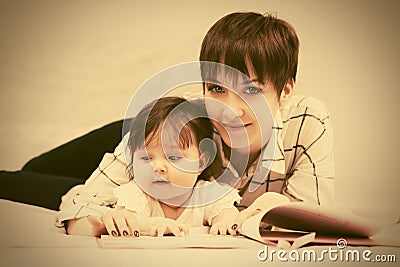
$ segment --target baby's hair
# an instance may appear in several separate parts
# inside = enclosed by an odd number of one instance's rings
[[[209,155],[214,155],[211,150],[215,147],[205,145],[200,147],[200,142],[204,139],[208,138],[212,141],[213,127],[207,115],[203,100],[199,99],[193,100],[189,100],[179,97],[163,97],[146,105],[131,122],[129,133],[128,146],[131,152],[132,158],[135,151],[151,142],[155,138],[161,138],[161,131],[166,131],[167,135],[178,138],[178,143],[180,147],[184,149],[194,145],[202,149],[201,153],[209,153]],[[201,175],[201,179],[206,180],[210,179],[209,175]],[[208,173],[208,168],[202,173]]]
[[[273,14],[263,14],[252,12],[230,13],[217,21],[209,30],[203,40],[200,53],[200,61],[206,61],[222,63],[240,71],[248,76],[249,70],[246,63],[251,63],[258,80],[265,84],[266,79],[272,83],[279,96],[286,83],[291,79],[296,80],[297,67],[298,63],[299,41],[294,28],[287,22],[278,18]],[[210,73],[202,73],[203,78]]]

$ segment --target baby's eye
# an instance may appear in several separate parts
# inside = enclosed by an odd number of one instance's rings
[[[175,161],[180,159],[183,157],[172,155],[167,157],[169,158],[168,159],[172,161]]]
[[[248,87],[244,92],[244,93],[249,94],[256,94],[261,92],[261,90],[257,87],[253,86],[255,87]]]
[[[147,156],[143,156],[139,158],[144,161],[149,161],[150,159],[151,158]]]

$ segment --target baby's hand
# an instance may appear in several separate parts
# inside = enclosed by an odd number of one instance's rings
[[[212,223],[210,230],[210,234],[215,235],[219,234],[221,235],[225,235],[228,233],[233,236],[236,236],[236,230],[232,229],[232,225],[234,222],[238,214],[238,210],[234,207],[231,208],[222,210],[217,216],[213,218]]]
[[[175,220],[167,218],[161,217],[151,217],[149,218],[148,219],[149,227],[149,231],[148,235],[153,236],[162,236],[165,234],[172,234],[176,236],[188,235],[188,227],[184,224],[179,223]]]

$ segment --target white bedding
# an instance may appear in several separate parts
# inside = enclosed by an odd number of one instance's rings
[[[99,246],[97,238],[74,236],[67,236],[64,230],[54,226],[52,217],[55,211],[5,200],[0,200],[0,211],[2,215],[0,226],[0,265],[9,267],[16,266],[58,266],[97,266],[180,266],[260,266],[283,265],[287,266],[288,262],[280,262],[276,257],[272,263],[268,260],[264,262],[258,260],[257,253],[265,247],[261,244],[242,249],[203,249],[199,248],[173,249],[104,249]],[[367,249],[371,250],[373,255],[396,255],[396,260],[400,260],[400,248],[384,247],[350,247],[361,252]],[[325,266],[338,263],[327,259],[323,262],[307,262],[307,266],[314,264]],[[315,250],[318,254],[329,246],[313,246],[303,248],[298,250],[310,249]],[[366,262],[340,262],[340,265],[355,265],[364,266]],[[390,263],[385,262],[384,266],[396,266],[396,262]]]

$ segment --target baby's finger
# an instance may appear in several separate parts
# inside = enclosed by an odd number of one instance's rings
[[[183,224],[179,224],[180,231],[183,232],[184,235],[187,236],[189,235],[189,227],[187,225]]]
[[[179,237],[182,235],[181,231],[178,225],[174,226],[171,227],[173,228],[169,228],[170,231],[174,236]]]
[[[156,226],[152,226],[150,229],[149,236],[153,236],[153,237],[157,236],[157,227]]]
[[[109,235],[115,236],[119,236],[119,234],[115,226],[114,222],[113,217],[108,215],[105,215],[101,217],[101,218],[104,224]]]
[[[169,220],[168,219],[166,227],[167,226],[166,230],[169,231],[166,233],[171,233],[175,236],[181,236],[181,231],[179,225],[175,222],[177,221],[171,220]]]
[[[157,235],[158,237],[162,237],[166,231],[167,227],[165,226],[159,226],[157,229]]]
[[[213,235],[217,235],[218,233],[218,226],[216,225],[212,225],[209,231],[210,234]]]

